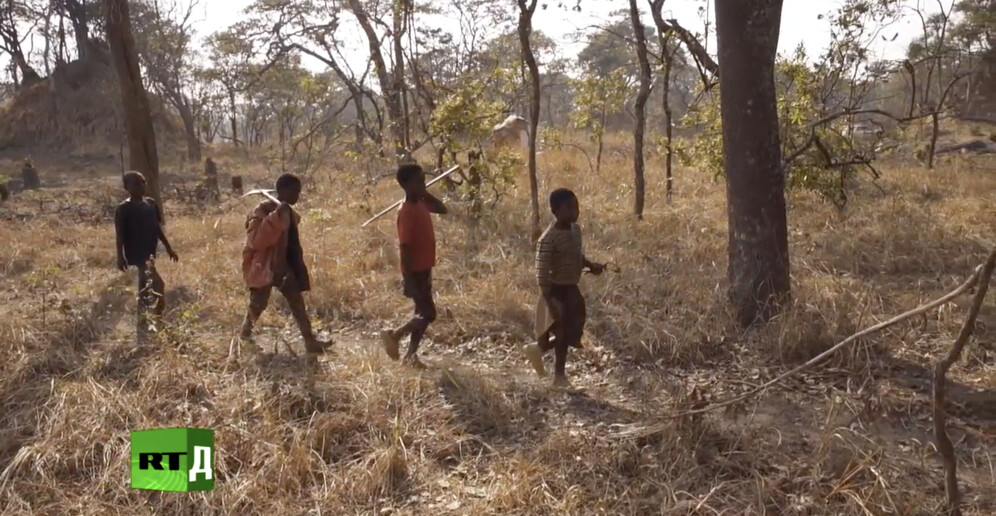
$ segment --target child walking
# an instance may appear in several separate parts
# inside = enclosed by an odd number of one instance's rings
[[[571,388],[565,373],[566,360],[569,347],[579,348],[586,318],[585,302],[578,285],[582,273],[586,267],[592,274],[599,275],[604,271],[605,265],[589,261],[583,254],[582,234],[577,222],[579,215],[579,204],[576,195],[569,189],[562,188],[553,191],[548,198],[555,221],[544,231],[537,244],[535,267],[540,296],[537,306],[536,334],[538,343],[523,347],[526,357],[540,376],[546,376],[542,356],[551,349],[555,349],[555,372],[553,387],[561,389]]]
[[[243,255],[242,272],[249,291],[249,304],[240,335],[243,341],[251,341],[253,327],[267,306],[273,287],[277,288],[285,298],[303,337],[305,348],[310,356],[324,354],[330,343],[320,342],[314,335],[302,293],[310,290],[310,277],[303,259],[303,253],[298,231],[300,217],[291,207],[299,201],[302,185],[300,179],[292,174],[284,174],[275,182],[278,203],[269,200],[261,201],[246,218],[246,239]]]
[[[431,275],[435,262],[435,238],[431,214],[445,214],[449,211],[442,202],[426,191],[424,170],[417,164],[406,164],[399,167],[395,177],[405,193],[405,200],[398,213],[397,223],[401,268],[404,287],[404,295],[414,302],[414,317],[403,326],[395,330],[381,332],[381,340],[387,355],[394,360],[399,360],[400,339],[410,335],[409,347],[403,362],[415,368],[424,368],[417,355],[419,345],[428,327],[436,319],[436,309],[433,298]]]
[[[157,272],[154,263],[157,252],[158,242],[162,242],[169,257],[175,262],[179,260],[167,238],[163,226],[163,218],[161,209],[153,199],[145,196],[147,185],[145,177],[137,171],[128,171],[123,176],[123,187],[129,194],[129,198],[118,205],[115,212],[115,221],[117,268],[123,272],[132,266],[138,268],[138,288],[137,293],[139,321],[139,330],[143,327],[143,318],[150,311],[156,317],[160,317],[164,310],[164,282]]]

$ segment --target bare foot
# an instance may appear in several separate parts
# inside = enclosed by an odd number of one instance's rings
[[[523,346],[523,351],[525,354],[527,359],[540,377],[545,377],[546,373],[543,362],[542,355],[542,351],[537,344]]]
[[[572,388],[571,384],[568,379],[564,376],[560,375],[556,375],[553,381],[552,385],[554,389],[563,390],[568,390]]]
[[[428,369],[426,365],[420,361],[417,355],[407,355],[404,360],[405,365],[413,368],[419,370],[423,370]]]
[[[399,360],[400,357],[399,352],[399,342],[398,340],[391,331],[384,331],[380,333],[381,342],[387,355],[393,360]]]

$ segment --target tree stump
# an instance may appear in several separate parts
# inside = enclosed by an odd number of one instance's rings
[[[5,183],[0,183],[0,202],[5,201],[10,198],[10,193]]]
[[[241,194],[243,190],[243,181],[241,176],[233,176],[231,179],[231,184],[233,192],[237,194]]]
[[[25,189],[37,189],[41,188],[40,180],[37,172],[32,166],[27,166],[22,169],[22,176]]]

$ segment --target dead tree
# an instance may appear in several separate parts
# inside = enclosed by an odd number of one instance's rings
[[[996,248],[990,254],[985,264],[976,270],[976,294],[960,333],[947,355],[936,364],[933,377],[932,407],[935,438],[938,450],[942,456],[945,470],[945,487],[947,498],[947,516],[960,516],[960,494],[957,477],[957,463],[952,442],[947,434],[946,425],[947,415],[944,409],[946,390],[946,373],[959,358],[975,328],[977,318],[985,298],[996,264]]]

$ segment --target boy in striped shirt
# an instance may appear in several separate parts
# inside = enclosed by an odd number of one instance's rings
[[[586,317],[585,301],[578,286],[582,272],[587,268],[592,274],[599,275],[604,271],[605,265],[589,261],[583,254],[582,235],[578,225],[579,205],[577,197],[571,190],[560,188],[552,192],[549,199],[551,210],[556,219],[545,231],[538,241],[535,264],[537,281],[541,294],[537,307],[536,331],[538,342],[534,345],[528,345],[523,349],[529,361],[540,376],[546,376],[542,356],[551,349],[555,349],[555,373],[553,384],[555,388],[571,388],[565,374],[566,359],[569,346],[579,349]],[[551,345],[551,335],[555,339]]]

